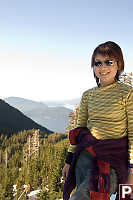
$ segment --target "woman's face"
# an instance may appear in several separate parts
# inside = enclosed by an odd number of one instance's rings
[[[118,68],[117,61],[116,63],[115,59],[107,57],[108,56],[103,56],[99,54],[97,54],[95,58],[95,60],[93,69],[96,76],[96,77],[100,79],[100,85],[102,86],[106,86],[113,83],[114,81],[115,83],[115,78]]]

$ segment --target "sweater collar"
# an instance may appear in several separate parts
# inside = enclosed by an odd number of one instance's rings
[[[115,82],[106,86],[99,86],[98,88],[101,90],[106,90],[110,88],[116,87],[118,84],[118,82]]]

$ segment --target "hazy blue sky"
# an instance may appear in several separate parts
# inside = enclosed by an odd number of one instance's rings
[[[0,81],[1,88],[0,97],[3,98],[11,96],[16,96],[30,99],[38,101],[47,100],[55,100],[70,99],[80,97],[85,90],[94,86],[95,86],[95,81],[93,78],[93,73],[90,69],[90,61],[92,53],[95,47],[104,42],[111,40],[119,44],[122,48],[125,60],[125,72],[132,72],[133,62],[133,0],[109,0],[111,1],[103,0],[98,1],[86,0],[14,0],[0,0],[0,72],[1,76]]]

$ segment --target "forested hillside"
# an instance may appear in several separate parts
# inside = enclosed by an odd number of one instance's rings
[[[35,128],[35,129],[39,129],[44,132],[47,133],[51,133],[53,132],[44,127],[38,124],[28,117],[26,116],[21,112],[17,109],[11,106],[7,103],[4,101],[0,99],[0,134],[3,133],[9,136],[14,133],[18,133],[16,132],[24,130],[29,130]]]
[[[37,199],[46,199],[53,200],[62,198],[62,193],[63,183],[61,180],[61,174],[68,146],[68,141],[67,136],[61,133],[54,133],[50,135],[46,134],[39,134],[35,129],[27,131],[19,132],[16,136],[15,134],[9,138],[1,134],[0,139],[0,200],[9,200],[13,199],[15,200],[22,199],[26,199],[26,190],[24,189],[24,185],[28,185],[27,194],[31,191],[40,189],[39,195]],[[16,187],[16,191],[13,191],[13,185],[17,185]]]

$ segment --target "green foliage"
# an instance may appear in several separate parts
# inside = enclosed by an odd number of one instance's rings
[[[54,133],[50,135],[41,135],[40,140],[40,151],[37,157],[33,156],[29,156],[27,160],[25,160],[24,155],[24,148],[29,148],[25,145],[27,141],[28,136],[34,134],[34,129],[29,131],[22,131],[17,134],[18,135],[14,134],[10,137],[5,136],[1,134],[0,139],[0,181],[1,179],[0,186],[0,200],[10,199],[14,199],[13,194],[13,185],[17,184],[17,194],[15,198],[17,200],[24,191],[24,184],[30,185],[30,191],[35,190],[40,190],[40,192],[37,199],[41,200],[45,199],[49,200],[53,200],[62,198],[63,184],[61,181],[62,171],[64,164],[65,158],[67,151],[69,145],[66,136],[61,133]],[[26,199],[25,192],[22,199]]]

